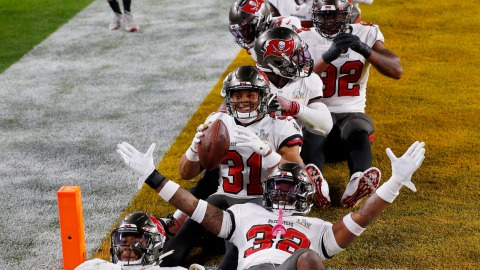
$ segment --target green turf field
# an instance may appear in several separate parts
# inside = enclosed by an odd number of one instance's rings
[[[46,38],[94,0],[63,1],[53,0],[20,0],[16,1],[0,0],[0,34],[0,73],[2,72],[12,64],[18,60],[35,46]]]
[[[480,111],[480,73],[477,68],[480,64],[480,33],[476,25],[480,8],[478,4],[441,0],[433,2],[388,0],[377,1],[370,6],[361,6],[363,19],[379,25],[385,37],[386,47],[396,53],[402,61],[403,77],[397,81],[386,78],[371,68],[367,98],[367,112],[374,120],[376,131],[372,147],[374,156],[372,165],[382,169],[383,181],[387,180],[391,172],[388,158],[385,153],[385,148],[390,147],[396,155],[403,153],[414,140],[426,141],[426,160],[412,179],[418,190],[416,194],[404,188],[394,203],[345,251],[324,263],[328,267],[349,269],[360,268],[457,269],[480,269],[480,141],[479,115]],[[1,0],[0,21],[3,26],[0,30],[0,73],[92,1],[9,1]],[[220,104],[218,83],[159,164],[159,168],[166,176],[179,182],[186,188],[192,187],[194,183],[189,181],[180,182],[178,174],[178,159],[189,146],[196,126]],[[350,211],[341,208],[338,203],[348,179],[347,163],[327,164],[324,175],[330,185],[333,207],[321,211],[315,210],[310,215],[334,222],[340,219]],[[160,216],[173,212],[173,208],[160,200],[156,194],[144,188],[127,207],[126,212],[141,210]],[[211,265],[219,264],[219,256],[199,256],[202,250],[198,248],[189,261]],[[240,55],[228,70],[233,70],[236,66],[251,61],[244,55]],[[106,250],[107,237],[95,256],[108,259]]]

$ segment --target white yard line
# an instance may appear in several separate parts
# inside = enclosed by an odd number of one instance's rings
[[[151,142],[156,142],[155,162],[159,161],[203,100],[238,53],[239,49],[228,30],[228,12],[231,2],[220,0],[176,1],[132,0],[132,11],[135,19],[141,30],[133,34],[124,30],[111,31],[107,29],[113,14],[105,0],[97,0],[0,75],[0,254],[0,269],[62,269],[62,258],[56,194],[61,185],[81,185],[82,191],[87,253],[89,258],[137,192],[135,178],[115,154],[116,144],[126,140],[145,152]]]

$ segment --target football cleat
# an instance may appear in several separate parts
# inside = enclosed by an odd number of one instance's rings
[[[315,205],[319,208],[324,208],[330,206],[331,206],[331,202],[329,194],[329,189],[327,181],[323,178],[323,176],[321,172],[316,165],[313,164],[309,164],[305,166],[306,171],[307,170],[311,177],[313,183],[315,187],[314,200],[313,200]]]
[[[133,32],[138,30],[139,28],[135,22],[131,13],[126,11],[124,13],[124,19],[123,19],[126,24],[125,27],[127,31],[129,31]]]
[[[346,208],[351,208],[355,206],[360,203],[363,198],[370,195],[374,193],[378,186],[380,182],[381,177],[381,173],[378,168],[372,167],[363,172],[364,173],[358,172],[353,174],[350,180],[342,197],[341,202],[342,206]]]
[[[169,239],[176,235],[176,234],[180,228],[183,224],[185,220],[181,221],[178,220],[174,218],[172,214],[168,214],[165,218],[159,218],[164,228],[165,228],[166,234],[168,238]]]
[[[116,30],[120,27],[121,23],[121,16],[123,15],[114,12],[114,17],[112,21],[109,26],[109,29],[112,30]]]

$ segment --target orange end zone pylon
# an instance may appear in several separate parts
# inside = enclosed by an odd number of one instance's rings
[[[62,186],[57,193],[59,212],[60,227],[62,244],[64,270],[72,270],[85,261],[86,261],[86,253],[85,240],[83,216],[81,197],[81,191],[80,186]]]

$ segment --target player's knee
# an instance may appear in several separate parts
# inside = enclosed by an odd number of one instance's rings
[[[297,261],[297,270],[314,269],[325,269],[325,268],[320,257],[317,253],[312,250],[310,250],[305,252],[300,255]]]
[[[347,120],[347,121],[343,126],[341,130],[341,136],[342,140],[347,141],[347,140],[353,133],[357,132],[362,131],[366,132],[369,137],[373,137],[374,131],[373,123],[369,117],[365,115],[365,117],[357,117]]]

